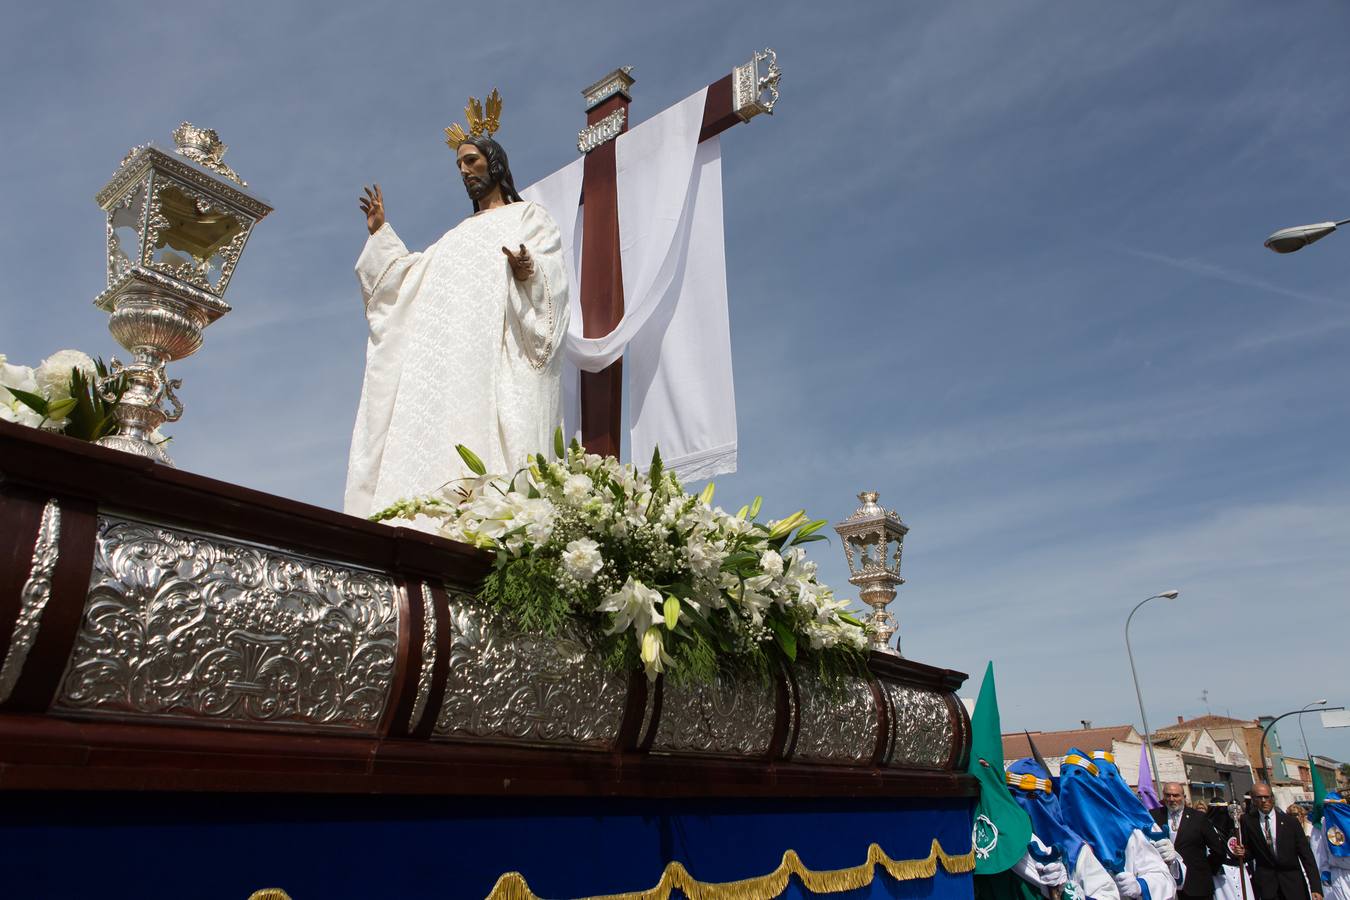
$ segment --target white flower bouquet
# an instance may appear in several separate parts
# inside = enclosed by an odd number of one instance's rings
[[[721,673],[767,675],[778,658],[810,665],[826,676],[862,669],[868,643],[866,629],[817,577],[801,545],[824,538],[816,533],[826,520],[810,521],[802,510],[780,520],[758,521],[761,498],[732,515],[712,505],[712,483],[698,497],[685,492],[674,475],[663,468],[658,451],[648,472],[587,452],[576,442],[566,448],[558,430],[552,460],[536,455],[513,477],[488,474],[478,457],[462,445],[456,449],[476,476],[453,483],[430,495],[404,500],[371,517],[376,521],[425,515],[435,520],[443,536],[497,552],[495,564],[480,597],[519,628],[550,634],[575,626],[615,669],[643,668],[651,680],[664,671],[677,680],[710,683]]]
[[[114,430],[115,424],[112,411],[125,388],[124,378],[108,380],[109,372],[101,359],[94,359],[80,351],[67,349],[55,352],[35,368],[9,363],[4,355],[0,353],[0,419],[63,434],[87,441],[95,441]]]

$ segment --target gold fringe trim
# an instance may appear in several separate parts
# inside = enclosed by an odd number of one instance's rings
[[[279,888],[267,888],[256,891],[250,895],[249,900],[291,900],[290,896],[283,890]]]
[[[838,893],[867,886],[873,882],[876,866],[881,866],[893,878],[900,881],[935,877],[939,862],[948,874],[962,874],[972,872],[975,866],[975,851],[957,855],[947,854],[934,838],[928,858],[898,861],[891,859],[876,843],[870,844],[865,864],[843,869],[817,872],[807,869],[793,849],[786,850],[778,868],[766,875],[734,882],[710,883],[696,881],[678,860],[667,865],[658,884],[649,890],[588,898],[588,900],[668,900],[672,891],[678,888],[690,900],[765,900],[779,896],[787,888],[790,876],[797,875],[807,889],[818,894]],[[540,900],[530,889],[525,879],[518,872],[507,872],[499,878],[487,900]]]

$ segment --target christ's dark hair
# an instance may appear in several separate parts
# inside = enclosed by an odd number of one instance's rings
[[[487,162],[489,179],[495,184],[500,186],[503,199],[506,203],[518,202],[522,200],[515,187],[506,152],[494,139],[486,135],[467,137],[464,142],[473,145],[483,154]],[[476,213],[480,207],[476,199],[472,204]]]

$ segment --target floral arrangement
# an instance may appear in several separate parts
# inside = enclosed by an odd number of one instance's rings
[[[59,433],[87,441],[95,441],[113,431],[116,427],[112,412],[126,387],[122,378],[109,380],[109,372],[101,359],[94,359],[80,351],[67,349],[55,352],[35,368],[9,363],[5,355],[0,354],[0,420]]]
[[[781,519],[759,522],[760,497],[733,515],[711,505],[715,487],[710,483],[698,497],[685,492],[675,475],[663,467],[658,450],[648,472],[584,451],[577,441],[564,448],[561,429],[554,436],[554,460],[534,454],[514,477],[488,474],[478,457],[462,445],[456,448],[475,477],[452,482],[433,494],[401,501],[371,517],[375,521],[424,515],[437,521],[442,535],[496,552],[496,562],[480,597],[517,627],[551,635],[575,626],[613,668],[631,670],[641,666],[650,680],[662,672],[679,681],[713,682],[720,673],[767,676],[777,658],[808,664],[827,677],[862,669],[868,642],[866,627],[819,580],[801,545],[825,538],[816,534],[826,520],[808,520],[803,510]]]

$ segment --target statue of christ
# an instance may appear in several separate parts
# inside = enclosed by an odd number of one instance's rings
[[[521,199],[514,186],[506,154],[492,136],[501,104],[495,93],[489,98],[487,135],[470,111],[471,136],[454,126],[446,131],[456,152],[458,169],[475,211],[423,252],[410,252],[387,223],[381,187],[366,188],[360,203],[370,235],[356,265],[369,329],[363,387],[352,440],[344,503],[346,513],[366,517],[402,498],[430,492],[468,473],[454,447],[462,443],[478,453],[490,472],[512,475],[532,452],[545,452],[562,420],[561,380],[562,346],[568,319],[567,283],[559,231],[542,206]]]

